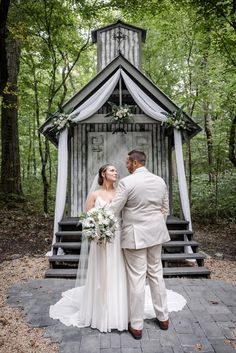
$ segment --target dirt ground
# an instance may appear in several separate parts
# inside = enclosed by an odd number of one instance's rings
[[[19,258],[23,256],[41,255],[45,253],[50,249],[53,227],[53,216],[45,217],[44,215],[40,215],[34,212],[30,203],[24,203],[22,204],[18,204],[14,206],[10,205],[0,208],[0,262],[6,260]]]
[[[215,258],[222,259],[236,260],[236,223],[233,223],[225,221],[212,222],[208,220],[200,220],[193,222],[194,239],[200,243],[200,249],[207,253]]]

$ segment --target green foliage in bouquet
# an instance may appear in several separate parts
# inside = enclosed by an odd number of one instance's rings
[[[83,235],[90,241],[95,241],[99,244],[104,244],[107,242],[111,242],[115,235],[115,231],[117,230],[117,221],[114,215],[110,210],[105,207],[97,207],[93,208],[86,213],[82,213],[79,219],[82,223]]]

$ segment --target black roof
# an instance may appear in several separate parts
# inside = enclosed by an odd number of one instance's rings
[[[92,34],[92,42],[95,43],[97,42],[97,32],[100,32],[105,30],[114,28],[119,27],[127,28],[128,29],[132,29],[137,31],[141,31],[142,41],[145,42],[146,36],[146,30],[139,27],[134,26],[126,23],[120,20],[118,20],[118,21],[112,24],[96,29],[91,32]]]
[[[66,102],[62,107],[64,111],[70,111],[74,110],[89,98],[93,94],[121,67],[143,91],[151,97],[155,102],[161,106],[168,112],[174,112],[180,108],[147,77],[138,69],[133,65],[120,53],[120,54],[95,76],[79,91]],[[186,118],[189,122],[192,128],[191,131],[187,131],[188,138],[191,138],[201,131],[201,127],[186,113],[184,113]],[[57,144],[57,140],[56,136],[52,136],[48,134],[47,129],[47,125],[51,125],[50,124],[52,118],[50,118],[38,129],[44,134],[55,144]]]

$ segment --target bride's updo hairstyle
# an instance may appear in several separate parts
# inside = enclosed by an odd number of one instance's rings
[[[102,174],[105,173],[108,167],[112,165],[110,164],[106,164],[102,166],[101,166],[99,170],[98,180],[98,184],[101,186],[103,183],[104,178]]]

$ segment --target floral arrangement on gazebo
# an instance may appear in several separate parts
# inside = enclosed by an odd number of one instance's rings
[[[181,107],[181,108],[173,112],[168,113],[164,112],[162,113],[166,116],[167,120],[161,124],[166,126],[166,128],[174,128],[178,130],[190,130],[191,128],[190,123],[184,118],[184,114],[183,110],[184,106]]]
[[[118,126],[113,132],[113,134],[117,132],[122,132],[126,134],[127,133],[124,128],[124,127],[119,124],[121,124],[128,123],[133,121],[133,117],[131,112],[130,110],[130,106],[126,104],[122,105],[119,105],[119,106],[113,103],[109,102],[108,102],[111,106],[112,107],[112,111],[105,115],[105,117],[111,117],[110,122],[110,123],[114,123],[119,125]]]
[[[130,111],[130,106],[126,105],[128,104],[120,105],[118,106],[110,102],[108,103],[112,106],[112,111],[105,116],[107,117],[111,117],[111,122],[114,123],[127,123],[131,121],[132,117],[132,115]]]
[[[55,132],[57,135],[66,128],[68,128],[74,124],[71,115],[71,111],[67,112],[66,112],[60,107],[58,107],[58,111],[54,114],[52,116],[52,122],[51,131],[55,131]]]

